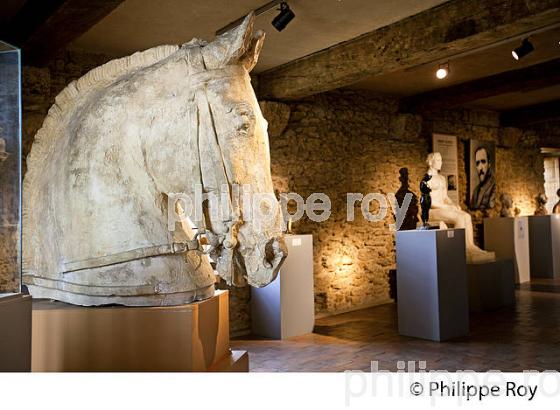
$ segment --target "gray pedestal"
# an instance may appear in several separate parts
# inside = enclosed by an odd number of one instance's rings
[[[444,230],[430,230],[400,231],[396,233],[397,263],[398,324],[399,334],[437,341],[440,341],[469,334],[468,301],[465,244],[465,233],[463,229],[446,229]]]
[[[480,312],[494,310],[499,308],[513,306],[515,303],[515,277],[513,263],[511,259],[499,260],[492,262],[476,264],[468,264],[467,268],[469,288],[469,309],[474,312]]]
[[[278,277],[271,283],[263,288],[252,288],[251,308],[252,312],[252,330],[253,334],[275,339],[281,339],[313,332],[314,323],[314,296],[313,273],[313,246],[312,235],[286,235],[285,238],[288,249],[288,256],[281,268]]]
[[[27,372],[31,370],[31,297],[26,295],[18,294],[0,294],[0,372]]]
[[[504,218],[484,218],[484,244],[486,250],[495,252],[498,259],[511,259],[513,262],[513,266],[515,277],[515,283],[521,283],[528,282],[530,278],[529,238],[528,217]]]
[[[540,278],[551,278],[560,276],[560,215],[556,215],[538,216],[529,216],[530,265],[531,277]]]

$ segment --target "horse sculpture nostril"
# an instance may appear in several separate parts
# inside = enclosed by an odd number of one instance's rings
[[[279,267],[287,255],[287,248],[283,238],[281,237],[277,237],[268,241],[265,247],[265,255],[264,264],[266,268],[275,268]]]
[[[275,247],[274,245],[275,239],[271,239],[266,243],[265,248],[265,257],[264,255],[263,265],[268,269],[273,267],[273,263],[275,255]]]

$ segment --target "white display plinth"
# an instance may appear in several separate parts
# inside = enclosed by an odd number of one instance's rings
[[[528,223],[528,217],[501,217],[497,218],[484,218],[484,244],[486,250],[495,252],[497,259],[512,259],[513,265],[515,276],[515,283],[522,283],[530,281],[529,231]]]
[[[466,264],[465,237],[464,229],[420,230],[400,231],[396,233],[397,267],[398,322],[399,334],[437,341],[467,335],[469,331],[469,319]]]
[[[531,277],[542,278],[551,278],[560,276],[560,214],[539,216],[529,216],[530,265]]]
[[[10,294],[0,294],[0,372],[29,372],[31,369],[31,296],[12,293]]]
[[[281,268],[277,278],[264,288],[252,288],[251,308],[252,312],[252,334],[274,339],[281,339],[313,332],[314,323],[314,296],[313,273],[313,242],[312,235],[286,235],[285,239],[288,249],[288,255]]]
[[[505,307],[509,307],[515,305],[515,275],[512,259],[505,259],[497,261],[474,264],[468,264],[467,267],[469,290],[469,307],[470,311],[477,312],[489,311]]]

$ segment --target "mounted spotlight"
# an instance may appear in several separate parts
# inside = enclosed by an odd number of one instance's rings
[[[449,63],[443,63],[439,65],[439,67],[436,72],[436,77],[441,80],[447,77],[450,71],[449,67]]]
[[[280,4],[280,14],[272,20],[272,25],[279,31],[283,30],[295,16],[294,12],[290,8],[286,1],[280,0],[272,0],[253,11],[255,18],[273,9]],[[246,16],[246,14],[216,31],[217,36],[222,34],[241,24]]]
[[[273,19],[272,24],[278,31],[282,31],[291,21],[295,16],[294,12],[290,8],[286,2],[282,2],[280,5],[280,14]]]
[[[534,45],[530,42],[529,38],[525,38],[520,46],[516,48],[512,51],[512,55],[515,60],[519,60],[524,57],[530,53],[534,50]]]

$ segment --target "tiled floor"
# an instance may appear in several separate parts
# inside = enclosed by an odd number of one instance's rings
[[[426,341],[398,335],[396,305],[389,304],[316,320],[314,333],[281,341],[265,340],[245,337],[232,341],[232,348],[249,351],[250,371],[313,372],[335,372],[347,370],[371,370],[371,361],[377,361],[379,369],[396,371],[398,361],[426,362],[426,370],[471,370],[476,371],[499,370],[503,371],[544,370],[560,370],[560,281],[540,280],[522,286],[516,291],[517,303],[516,307],[483,314],[470,314],[470,336],[441,343]]]

